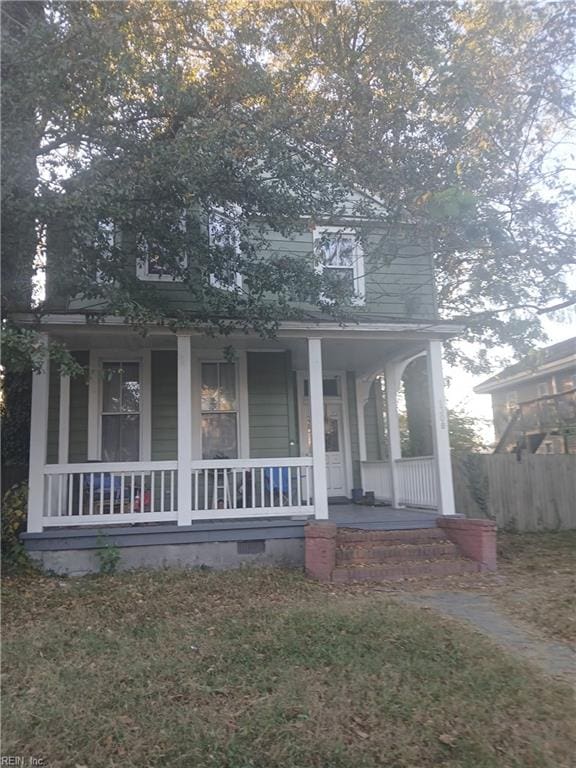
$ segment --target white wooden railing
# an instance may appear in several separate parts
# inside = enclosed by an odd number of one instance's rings
[[[361,466],[362,478],[362,486],[365,490],[374,492],[376,499],[389,502],[392,498],[392,482],[390,464],[386,462],[378,461],[374,462],[362,462]]]
[[[438,504],[437,480],[435,462],[433,456],[401,459],[396,461],[398,483],[399,487],[399,500],[400,504],[411,506],[437,508]]]
[[[297,458],[217,460],[192,461],[192,519],[215,519],[280,516],[304,514],[309,515],[314,514],[312,457]]]
[[[433,457],[402,458],[395,462],[398,491],[398,500],[401,505],[437,509],[438,505],[437,482],[435,461]],[[362,476],[362,485],[365,491],[373,491],[377,499],[391,502],[393,498],[392,485],[392,475],[390,462],[362,462],[361,466]]]
[[[173,521],[178,519],[178,466],[176,461],[144,462],[57,464],[44,466],[44,506],[42,523],[44,527]],[[190,467],[191,496],[192,500],[191,519],[196,520],[305,515],[314,515],[312,457],[296,458],[219,460],[192,461]]]
[[[46,465],[44,469],[44,503],[43,526],[67,526],[143,522],[159,522],[177,519],[177,462],[164,462],[132,462],[110,463],[90,462],[86,463]]]

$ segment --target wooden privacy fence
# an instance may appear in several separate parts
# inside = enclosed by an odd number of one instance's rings
[[[519,462],[515,455],[470,453],[453,455],[453,468],[456,512],[472,518],[484,517],[495,520],[500,528],[521,531],[532,531],[576,529],[576,455],[525,455]]]

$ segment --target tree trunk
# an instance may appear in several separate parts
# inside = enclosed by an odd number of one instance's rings
[[[38,244],[35,211],[35,193],[38,179],[37,156],[41,140],[36,101],[31,90],[21,87],[19,63],[15,53],[31,29],[44,20],[44,7],[42,2],[14,2],[9,0],[1,3],[3,51],[2,61],[3,81],[2,112],[3,116],[2,137],[2,294],[3,312],[29,309],[32,302],[32,280],[35,270],[34,265]]]

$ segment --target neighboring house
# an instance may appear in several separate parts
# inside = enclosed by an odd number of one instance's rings
[[[533,352],[476,387],[475,392],[481,394],[490,393],[492,398],[494,425],[497,444],[494,452],[518,452],[558,454],[576,453],[576,337]]]
[[[102,534],[128,550],[127,564],[188,563],[225,564],[245,555],[264,553],[269,560],[300,561],[304,521],[311,518],[400,528],[434,525],[435,515],[453,515],[454,507],[447,420],[442,377],[442,341],[459,330],[437,316],[431,251],[411,239],[407,226],[398,234],[397,257],[389,264],[376,260],[383,241],[376,227],[362,249],[349,219],[302,232],[289,239],[270,231],[270,248],[311,260],[319,249],[326,269],[336,265],[353,281],[357,299],[354,311],[358,322],[343,327],[318,313],[316,320],[283,323],[274,341],[243,333],[220,339],[187,329],[174,332],[165,327],[150,327],[147,336],[136,335],[120,318],[107,315],[105,307],[87,306],[80,296],[52,298],[52,310],[39,321],[45,337],[65,344],[91,373],[87,380],[58,375],[54,367],[34,375],[33,388],[27,547],[56,570],[80,571],[94,568],[95,559],[82,561],[82,550],[92,550]],[[435,455],[402,459],[396,397],[403,370],[411,360],[426,355]],[[193,309],[182,285],[162,274],[154,260],[142,255],[134,266],[141,280],[151,281],[174,309]],[[48,254],[48,286],[58,281],[54,265],[66,264],[65,245]],[[389,503],[389,509],[347,505],[363,491]],[[235,363],[223,354],[231,343],[236,351]],[[21,315],[20,324],[34,326],[36,317]],[[374,384],[376,377],[385,377],[386,392]]]

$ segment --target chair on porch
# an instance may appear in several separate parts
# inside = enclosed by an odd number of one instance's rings
[[[117,512],[122,508],[130,507],[133,497],[133,512],[149,511],[151,500],[151,492],[145,488],[145,476],[141,479],[140,484],[136,483],[133,492],[131,482],[125,482],[123,487],[121,477],[109,472],[101,472],[96,472],[84,476],[83,483],[84,507],[86,509],[92,498],[92,507],[97,510],[102,509],[105,515],[112,510]]]
[[[273,468],[268,468],[264,470],[264,476],[265,488],[267,496],[270,500],[270,506],[289,505],[289,497],[288,492],[290,479],[289,478],[290,467],[275,467]]]

